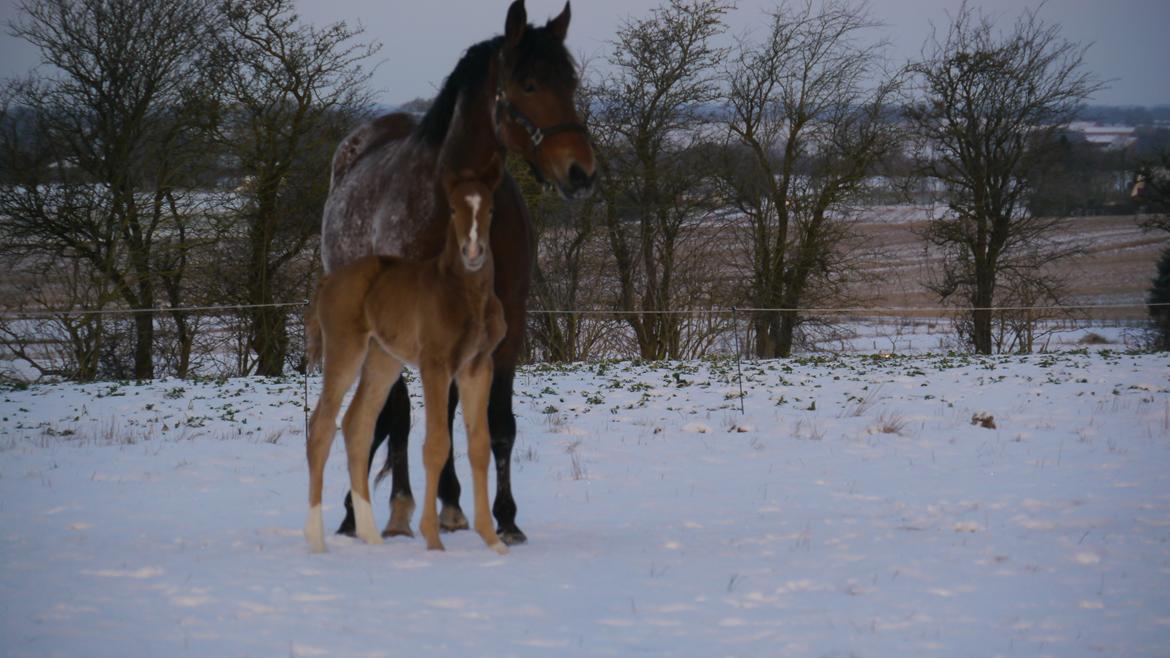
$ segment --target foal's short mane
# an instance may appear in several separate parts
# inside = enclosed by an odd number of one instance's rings
[[[429,144],[438,145],[444,141],[460,97],[466,102],[472,95],[461,93],[476,89],[487,81],[490,60],[497,55],[504,41],[503,35],[470,46],[447,78],[431,106],[420,121],[418,131]],[[537,27],[527,26],[516,50],[516,61],[512,74],[516,78],[534,78],[542,84],[559,89],[577,85],[576,64],[561,40],[545,26]]]

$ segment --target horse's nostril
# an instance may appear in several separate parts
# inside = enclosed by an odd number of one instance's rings
[[[587,188],[591,186],[593,181],[593,177],[589,175],[577,164],[573,163],[569,170],[569,177],[570,183],[573,189]]]

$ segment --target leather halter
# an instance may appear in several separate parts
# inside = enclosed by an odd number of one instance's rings
[[[497,137],[500,133],[502,112],[506,111],[511,120],[519,125],[526,131],[533,147],[538,150],[545,138],[557,134],[565,132],[578,132],[587,136],[588,132],[583,124],[576,122],[567,122],[544,128],[537,127],[527,116],[508,99],[505,89],[504,80],[501,74],[503,67],[503,59],[501,55],[496,77],[497,85],[495,100],[495,120]]]

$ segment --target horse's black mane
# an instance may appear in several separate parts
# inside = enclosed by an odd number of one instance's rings
[[[444,141],[462,91],[477,88],[487,80],[490,57],[495,57],[502,46],[504,37],[498,36],[470,47],[444,82],[442,88],[429,109],[420,121],[418,131],[429,144],[438,145]],[[561,87],[576,84],[576,65],[561,41],[545,27],[536,28],[528,26],[517,48],[517,62],[513,73],[514,77],[536,77],[541,83]]]
[[[474,88],[484,83],[487,76],[489,59],[496,55],[503,41],[503,37],[499,36],[476,44],[469,48],[446,79],[441,90],[420,122],[419,130],[427,142],[433,144],[440,144],[444,139],[453,116],[459,95],[462,90]]]

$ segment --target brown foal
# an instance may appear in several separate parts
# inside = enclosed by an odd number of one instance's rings
[[[360,372],[360,382],[342,424],[348,462],[357,536],[371,544],[382,543],[372,515],[368,478],[368,458],[376,417],[406,363],[419,368],[423,386],[426,418],[424,453],[426,488],[420,528],[430,550],[442,550],[436,504],[439,477],[450,450],[451,438],[447,423],[448,388],[454,378],[463,408],[473,480],[476,530],[487,545],[502,555],[508,550],[495,531],[488,504],[487,471],[490,455],[487,408],[493,373],[492,354],[507,330],[502,307],[493,290],[493,261],[489,248],[493,193],[500,177],[498,162],[487,175],[478,176],[470,170],[444,177],[443,184],[451,214],[444,248],[437,257],[419,262],[375,255],[359,259],[323,277],[307,315],[310,361],[324,356],[323,390],[311,418],[307,449],[309,472],[309,512],[304,532],[313,552],[325,552],[321,507],[324,468],[336,429],[335,422],[343,396]]]

